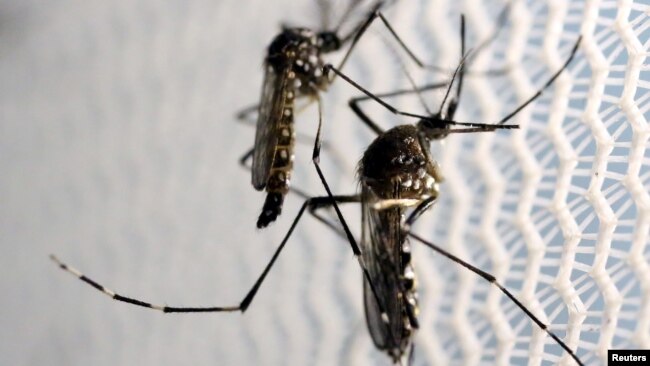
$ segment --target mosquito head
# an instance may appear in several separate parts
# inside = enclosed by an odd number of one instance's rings
[[[318,44],[320,48],[322,53],[332,52],[340,49],[342,44],[341,40],[338,35],[334,32],[330,31],[323,31],[318,34]]]
[[[450,124],[443,120],[439,114],[435,114],[428,118],[424,119],[420,119],[417,124],[418,130],[429,140],[438,140],[443,139],[449,135],[450,128]]]

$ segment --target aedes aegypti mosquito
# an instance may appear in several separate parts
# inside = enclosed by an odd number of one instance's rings
[[[351,43],[339,66],[344,65],[357,42],[375,17],[376,12],[384,5],[384,1],[378,1],[364,20],[346,35],[339,35],[341,26],[361,1],[351,2],[338,25],[332,30],[327,30],[325,23],[322,32],[300,27],[284,27],[269,45],[264,62],[264,78],[259,105],[246,109],[239,113],[238,118],[243,121],[250,112],[258,112],[254,146],[240,160],[241,164],[247,167],[247,161],[252,157],[251,182],[256,190],[265,190],[267,194],[263,207],[256,224],[258,228],[264,228],[277,219],[281,212],[285,196],[289,190],[294,154],[294,100],[299,97],[307,97],[320,103],[319,93],[326,90],[332,81],[322,73],[324,62],[321,55],[339,50],[346,44]],[[324,24],[328,8],[325,2],[319,1]]]
[[[369,275],[364,278],[364,299],[367,325],[375,346],[389,355],[394,363],[403,364],[413,359],[413,335],[418,326],[417,316],[418,312],[415,274],[411,260],[410,237],[475,273],[495,286],[521,309],[527,316],[561,346],[579,365],[584,365],[572,349],[533,314],[508,290],[490,274],[449,253],[435,244],[412,232],[411,227],[421,215],[433,206],[439,194],[439,183],[443,178],[443,173],[430,152],[430,143],[454,133],[490,132],[500,129],[518,128],[518,125],[504,125],[520,111],[539,97],[568,66],[578,50],[581,36],[576,42],[567,60],[534,95],[494,124],[453,121],[461,94],[465,61],[464,22],[462,18],[461,23],[461,47],[463,58],[453,76],[438,112],[430,116],[422,116],[398,110],[386,102],[382,98],[404,94],[408,92],[396,92],[380,95],[374,95],[328,63],[324,69],[326,73],[333,72],[364,93],[364,97],[353,99],[350,104],[360,119],[378,135],[365,151],[358,166],[358,173],[361,194],[334,197],[322,175],[323,182],[332,201],[326,202],[321,207],[333,205],[348,239],[353,237],[338,207],[338,203],[360,203],[362,210],[362,231],[360,245],[362,261]],[[401,125],[384,131],[359,108],[358,101],[372,99],[395,114],[419,119],[418,123]],[[445,104],[457,79],[455,96]],[[434,88],[439,85],[431,85],[426,88]],[[320,207],[312,207],[313,212]],[[321,216],[320,221],[328,221]]]

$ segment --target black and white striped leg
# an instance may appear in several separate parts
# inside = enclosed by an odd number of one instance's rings
[[[167,313],[186,313],[209,312],[232,312],[239,311],[244,312],[250,305],[258,290],[279,256],[292,234],[307,208],[316,207],[321,207],[332,202],[332,197],[328,196],[321,197],[312,197],[306,200],[299,211],[282,241],[262,273],[239,305],[227,306],[191,307],[179,307],[153,304],[142,300],[121,295],[86,276],[74,268],[69,266],[61,261],[53,255],[49,256],[60,268],[70,273],[91,286],[117,301],[123,302],[138,306],[161,311]]]
[[[313,197],[306,199],[293,221],[285,236],[262,273],[239,305],[227,306],[191,307],[179,307],[153,304],[142,300],[121,295],[86,276],[76,269],[69,266],[53,255],[49,257],[62,269],[78,278],[89,285],[115,300],[138,306],[161,311],[165,313],[188,313],[211,312],[234,312],[239,311],[244,312],[249,307],[259,288],[282,251],[307,208],[316,217],[315,211],[321,208],[329,207],[333,205],[333,200],[340,203],[344,203],[359,202],[359,195],[351,195],[347,196],[327,196]],[[359,259],[360,250],[357,255],[355,249],[356,242],[349,230],[345,231],[346,237],[352,237],[354,242],[353,250]],[[327,219],[318,219],[338,232],[341,230],[332,223],[327,223]],[[368,275],[362,263],[361,266],[367,278]]]
[[[180,312],[188,313],[203,312],[224,312],[243,311],[240,306],[212,307],[171,307],[163,305],[157,305],[133,298],[127,297],[119,294],[109,289],[81,273],[81,272],[74,268],[69,266],[61,261],[55,255],[50,255],[50,258],[62,269],[78,278],[108,296],[117,301],[123,302],[138,306],[161,311],[165,313]]]

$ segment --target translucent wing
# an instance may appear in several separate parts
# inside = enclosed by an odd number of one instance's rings
[[[362,196],[363,200],[362,217],[363,221],[361,247],[363,257],[379,299],[389,318],[389,323],[384,322],[376,299],[366,279],[364,279],[364,299],[366,318],[370,334],[377,348],[387,350],[399,349],[404,350],[409,341],[403,332],[405,319],[403,312],[405,308],[404,297],[401,293],[400,286],[400,277],[402,273],[401,256],[401,247],[404,240],[400,228],[403,207],[397,206],[379,211],[371,207],[372,201],[376,202],[377,198],[368,186],[362,183]]]
[[[278,124],[280,123],[287,99],[286,95],[289,87],[290,87],[288,74],[292,69],[288,66],[279,71],[267,65],[263,84],[257,123],[254,150],[252,162],[252,183],[255,189],[262,190],[266,185],[270,170],[272,166],[276,147],[278,140]]]

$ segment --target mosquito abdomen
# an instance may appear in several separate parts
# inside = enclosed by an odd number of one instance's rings
[[[292,104],[285,108],[285,118],[282,119],[282,124],[277,128],[278,136],[272,166],[266,186],[267,196],[257,223],[257,228],[264,228],[276,220],[281,213],[285,195],[288,193],[289,189],[294,153],[293,108]]]

